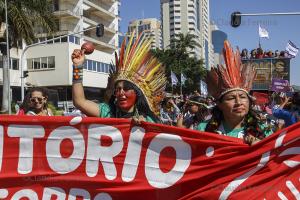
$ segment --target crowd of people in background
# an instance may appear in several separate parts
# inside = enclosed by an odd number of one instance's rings
[[[288,56],[288,54],[284,51],[274,50],[276,51],[268,50],[263,50],[263,49],[259,47],[260,48],[253,49],[250,51],[247,50],[249,49],[243,49],[240,54],[242,59],[255,59],[272,58],[287,58]]]
[[[211,96],[206,97],[201,95],[197,92],[184,97],[175,95],[165,97],[164,102],[173,102],[168,104],[168,109],[164,109],[160,116],[161,122],[162,123],[169,125],[192,129],[196,129],[197,125],[210,119],[211,119],[213,110],[216,105]],[[290,92],[286,93],[282,92],[269,92],[269,102],[262,105],[255,104],[255,99],[253,104],[252,109],[254,113],[264,124],[274,132],[280,129],[287,127],[296,123],[300,121],[300,92]]]
[[[76,111],[76,115],[106,118],[125,118],[132,119],[135,124],[140,124],[144,121],[200,131],[210,132],[243,139],[245,143],[252,145],[280,129],[290,126],[300,121],[300,92],[286,93],[269,92],[268,102],[262,105],[256,103],[255,97],[251,93],[252,84],[256,74],[253,66],[241,64],[241,59],[249,58],[248,51],[244,49],[240,55],[234,52],[228,41],[224,41],[224,55],[225,64],[217,68],[212,68],[207,73],[206,79],[208,96],[200,95],[200,91],[195,91],[191,94],[185,96],[165,92],[166,78],[160,62],[150,54],[150,50],[138,52],[138,48],[147,48],[147,42],[140,37],[134,43],[132,39],[125,49],[125,43],[123,44],[119,58],[116,54],[116,65],[110,75],[103,102],[93,102],[85,97],[83,86],[83,64],[85,60],[84,50],[75,49],[71,57],[73,64],[73,78],[72,91],[73,101]],[[20,108],[18,114],[49,116],[53,115],[48,106],[48,95],[46,90],[42,88],[32,88],[27,94]],[[285,56],[283,52],[265,52],[260,48],[251,51],[251,58],[274,57]],[[136,62],[139,58],[141,62]]]
[[[164,98],[160,105],[160,111],[159,115],[155,117],[156,123],[160,123],[171,126],[196,130],[200,123],[208,122],[212,117],[216,104],[213,97],[200,95],[199,91],[195,91],[191,94],[187,95],[182,95],[166,93]],[[262,123],[266,127],[274,132],[294,124],[300,121],[300,92],[271,92],[269,94],[269,101],[262,105],[255,104],[255,100],[251,107],[252,110],[256,116]],[[19,115],[30,115],[49,116],[53,116],[51,109],[48,108],[47,103],[48,96],[47,93],[47,89],[43,88],[32,88],[27,93],[22,104],[20,106],[17,113]],[[87,116],[75,107],[73,114],[67,114],[67,116],[73,115],[86,117]]]

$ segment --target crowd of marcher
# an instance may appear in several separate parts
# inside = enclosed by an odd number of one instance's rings
[[[216,104],[213,97],[209,96],[209,97],[202,96],[197,92],[194,93],[189,95],[184,98],[181,96],[168,94],[163,101],[160,116],[161,123],[169,125],[192,129],[196,129],[199,124],[203,122],[211,120],[213,109],[215,108]],[[274,132],[280,129],[287,127],[300,121],[300,92],[275,92],[269,91],[269,101],[262,105],[255,104],[255,99],[253,103],[252,109],[255,114],[262,121],[265,126],[270,128]]]
[[[243,60],[248,59],[255,59],[272,58],[287,58],[288,56],[288,54],[284,51],[274,50],[276,51],[268,50],[263,50],[263,49],[259,47],[260,48],[253,49],[250,51],[247,50],[249,49],[243,49],[240,55]]]
[[[83,75],[82,71],[85,58],[84,52],[79,49],[74,50],[71,58],[73,63],[73,81],[72,90],[73,102],[77,109],[85,116],[89,116],[105,118],[130,118],[137,124],[145,121],[201,131],[210,132],[240,138],[250,145],[254,144],[278,130],[300,121],[300,95],[296,92],[287,94],[283,93],[270,92],[269,101],[264,105],[257,105],[254,98],[250,93],[255,75],[255,69],[249,65],[241,65],[241,58],[249,56],[245,49],[241,55],[233,51],[228,41],[224,42],[224,58],[225,64],[208,71],[206,79],[209,96],[201,96],[197,90],[187,96],[175,95],[165,92],[166,79],[163,66],[150,52],[147,39],[139,36],[136,40],[130,39],[128,45],[124,39],[119,55],[116,54],[116,64],[112,68],[103,102],[97,103],[86,99],[82,85]],[[18,114],[49,116],[53,114],[47,107],[47,92],[40,88],[33,88],[28,92]],[[264,53],[259,49],[251,52],[251,56],[258,58],[262,55],[275,56],[272,52]]]

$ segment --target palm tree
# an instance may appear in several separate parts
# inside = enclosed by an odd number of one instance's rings
[[[199,60],[196,58],[189,56],[189,51],[201,46],[196,42],[197,37],[196,35],[188,34],[185,35],[181,33],[176,35],[174,39],[173,37],[170,42],[169,48],[164,50],[157,49],[152,51],[153,55],[159,59],[166,67],[166,75],[170,78],[171,69],[178,77],[182,73],[188,76],[184,86],[183,87],[185,93],[189,93],[199,87],[199,80],[205,76],[205,69],[203,64],[203,60]],[[167,90],[171,91],[169,90],[172,88],[171,81],[167,84]],[[172,91],[177,91],[181,88],[177,87],[173,87]]]
[[[52,0],[8,0],[7,3],[7,9],[9,30],[5,30],[9,32],[9,42],[11,47],[21,47],[23,41],[27,44],[32,44],[35,40],[35,28],[39,27],[43,29],[45,33],[52,33],[56,28],[55,18],[52,14]],[[5,0],[0,0],[0,27],[5,21]],[[8,67],[3,66],[3,88],[8,88],[8,82],[9,78],[4,76],[8,76]],[[6,98],[2,98],[2,112],[7,112],[9,103]],[[6,97],[9,95],[9,91],[3,89],[3,93],[2,97]],[[7,40],[4,38],[0,38],[3,42]]]
[[[192,50],[196,47],[200,47],[199,43],[196,42],[197,37],[198,38],[196,35],[190,34],[189,33],[185,35],[182,33],[178,33],[180,34],[176,34],[175,37],[170,40],[170,47],[172,48],[176,48],[178,52],[183,53],[181,54],[190,53],[187,51]]]
[[[43,32],[53,32],[56,27],[55,19],[52,14],[53,8],[52,4],[52,0],[9,0],[8,2],[7,0],[8,21],[10,29],[9,33],[12,39],[12,45],[16,47],[20,47],[21,45],[20,40],[25,40],[26,44],[30,44],[34,41],[35,37],[35,27],[42,27],[45,31]],[[0,26],[5,20],[5,10],[4,0],[0,0]]]

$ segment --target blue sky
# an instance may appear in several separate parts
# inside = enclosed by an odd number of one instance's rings
[[[210,17],[218,26],[221,30],[227,33],[229,39],[233,46],[239,46],[241,50],[242,48],[252,49],[258,47],[258,22],[263,27],[267,29],[269,33],[270,39],[261,39],[261,44],[264,50],[284,50],[289,39],[300,48],[300,15],[296,16],[276,16],[242,17],[242,24],[239,28],[234,28],[229,25],[231,12],[238,11],[242,13],[252,13],[275,12],[300,12],[300,1],[296,0],[279,0],[265,1],[253,0],[249,1],[241,0],[210,0]],[[121,22],[121,32],[126,32],[130,20],[137,19],[154,17],[160,19],[160,0],[121,0],[120,14],[122,19]],[[300,85],[300,52],[297,57],[291,60],[291,84]]]

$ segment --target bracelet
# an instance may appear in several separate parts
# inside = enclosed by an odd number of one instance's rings
[[[82,65],[76,66],[73,65],[73,83],[82,83],[83,77],[83,67]]]

